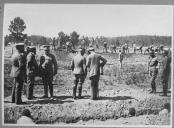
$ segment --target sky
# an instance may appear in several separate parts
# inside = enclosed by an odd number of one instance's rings
[[[66,34],[70,34],[71,32],[75,31],[82,36],[94,36],[92,37],[100,36],[115,37],[120,36],[143,35],[150,35],[173,36],[173,7],[170,5],[114,5],[92,4],[5,4],[4,11],[4,15],[3,34],[5,35],[9,34],[8,27],[10,23],[15,17],[19,17],[23,19],[27,27],[24,33],[31,35],[42,35],[48,37],[58,37],[58,32],[62,31]]]

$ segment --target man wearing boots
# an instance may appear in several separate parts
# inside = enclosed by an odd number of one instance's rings
[[[74,76],[74,80],[73,93],[73,98],[75,99],[77,98],[76,96],[77,86],[78,86],[78,98],[81,98],[82,98],[82,85],[84,82],[86,75],[85,67],[86,65],[86,60],[84,56],[85,51],[84,49],[80,47],[78,50],[78,54],[74,57],[71,64],[71,68],[73,72]],[[78,85],[79,84],[79,87]]]
[[[158,63],[157,57],[155,56],[154,52],[151,52],[150,55],[150,60],[148,64],[148,65],[150,69],[149,68],[149,73],[151,77],[151,87],[152,89],[150,93],[156,93],[156,82],[155,81],[157,77],[158,71],[157,67]]]
[[[40,69],[43,82],[44,86],[44,96],[42,97],[47,98],[48,96],[48,87],[49,85],[50,95],[52,98],[53,96],[53,83],[52,85],[53,79],[53,75],[54,77],[57,73],[57,63],[56,59],[54,55],[50,53],[50,47],[51,46],[47,45],[42,49],[44,49],[44,53],[40,58],[40,66],[39,64]]]
[[[33,93],[34,79],[37,74],[38,70],[38,65],[35,57],[36,53],[36,47],[32,46],[31,45],[28,49],[28,53],[29,52],[27,56],[27,64],[26,62],[27,68],[27,96],[28,100],[32,100],[30,99],[34,98]]]
[[[24,50],[24,44],[22,43],[18,43],[17,45],[16,43],[16,48],[17,52],[13,54],[12,59],[12,67],[10,75],[13,79],[14,77],[14,85],[12,91],[12,103],[21,104],[27,104],[24,102],[22,102],[22,97],[21,99],[22,91],[22,90],[24,83],[26,72],[26,56]]]

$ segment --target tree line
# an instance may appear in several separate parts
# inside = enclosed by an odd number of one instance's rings
[[[91,43],[95,45],[102,46],[104,42],[107,42],[108,45],[115,44],[116,46],[120,46],[126,43],[130,46],[131,46],[134,44],[136,44],[138,46],[142,45],[147,46],[151,45],[158,46],[161,44],[165,46],[167,46],[171,47],[172,36],[162,36],[152,35],[154,36],[144,35],[127,36],[115,37],[106,37],[102,36],[92,37],[84,36],[79,34],[75,31],[69,34],[67,34],[62,31],[58,32],[57,37],[52,38],[38,35],[34,35],[28,36],[27,34],[23,33],[27,26],[26,25],[24,21],[24,20],[19,17],[16,17],[11,21],[8,29],[10,32],[10,34],[5,36],[4,39],[4,44],[5,46],[9,44],[11,42],[16,42],[14,43],[22,42],[26,39],[32,42],[33,45],[44,45],[49,44],[61,47],[67,44],[65,43],[67,42],[71,42],[72,45],[75,49],[75,46],[80,45],[82,45],[89,46]]]

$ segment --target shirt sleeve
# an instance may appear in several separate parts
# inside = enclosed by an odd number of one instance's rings
[[[104,66],[107,62],[107,60],[101,56],[100,55],[100,59],[102,62],[101,61],[101,66]]]
[[[54,73],[58,73],[57,72],[58,65],[56,59],[54,55],[52,55],[53,62],[54,68]]]
[[[26,60],[25,55],[21,54],[18,59],[19,66],[19,70],[24,70],[25,72],[26,66],[25,68],[26,64]]]
[[[43,57],[42,55],[40,58],[40,66],[44,63],[45,59],[44,55]]]
[[[90,68],[88,67],[90,67],[91,60],[89,56],[88,55],[86,62],[86,67]]]
[[[71,69],[73,72],[74,68],[74,57],[71,62]]]

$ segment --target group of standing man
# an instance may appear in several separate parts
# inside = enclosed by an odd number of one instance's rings
[[[57,62],[54,55],[50,53],[50,47],[48,46],[44,46],[44,53],[40,58],[40,63],[38,64],[35,55],[36,57],[36,47],[32,46],[27,48],[27,51],[25,51],[25,48],[24,43],[18,43],[17,45],[16,43],[16,48],[17,52],[12,56],[12,67],[10,75],[13,79],[14,77],[14,85],[12,91],[12,103],[21,104],[25,104],[25,102],[22,102],[22,98],[21,98],[24,82],[28,83],[27,84],[26,92],[28,100],[32,100],[30,99],[34,98],[33,93],[33,88],[36,75],[37,76],[43,77],[42,78],[44,86],[44,96],[42,97],[48,97],[48,87],[49,85],[50,95],[52,98],[53,96],[53,87],[52,83],[53,79],[53,76],[57,74]]]
[[[154,51],[153,50],[150,54],[150,59],[148,63],[148,70],[151,77],[151,92],[149,93],[156,93],[156,84],[155,80],[156,80],[158,74],[159,74],[163,88],[163,94],[160,96],[167,96],[168,87],[168,83],[171,71],[171,57],[168,51],[166,49],[163,54],[161,59],[158,59],[155,55]]]
[[[24,43],[18,43],[17,45],[16,43],[16,48],[17,52],[13,55],[11,60],[12,62],[12,67],[10,75],[14,80],[14,85],[12,91],[12,103],[21,104],[25,104],[27,103],[23,102],[21,97],[24,84],[25,83],[27,83],[26,92],[27,99],[30,100],[34,98],[33,93],[33,89],[35,81],[35,77],[38,76],[42,77],[42,79],[44,87],[44,98],[48,97],[48,88],[49,86],[50,93],[50,97],[53,97],[53,78],[57,73],[57,63],[56,59],[54,55],[50,53],[50,46],[46,45],[43,47],[44,53],[40,56],[39,60],[39,64],[36,58],[36,47],[32,46],[28,47],[26,52],[25,49]],[[82,85],[84,82],[87,75],[87,71],[89,71],[89,77],[91,81],[91,98],[92,100],[96,100],[98,96],[98,86],[99,78],[102,73],[103,66],[107,63],[106,59],[95,53],[95,51],[93,47],[88,48],[88,54],[90,54],[86,57],[84,56],[85,50],[84,48],[79,48],[78,50],[78,54],[73,58],[71,66],[74,76],[73,97],[74,99],[79,98],[81,98],[82,90]],[[78,86],[78,97],[76,96],[76,92]]]
[[[78,98],[82,98],[81,93],[82,95],[82,85],[84,82],[87,75],[88,70],[89,72],[89,78],[91,81],[91,99],[93,100],[97,100],[99,95],[98,87],[99,85],[99,78],[103,73],[103,67],[107,62],[107,60],[103,58],[103,57],[98,54],[96,54],[94,48],[92,47],[91,46],[88,50],[88,54],[90,54],[86,57],[84,56],[85,50],[85,49],[81,48],[78,48],[78,54],[75,56],[74,57],[72,61],[71,68],[73,72],[74,76],[73,96],[74,99]],[[78,96],[76,96],[77,86],[78,86]],[[77,85],[79,84],[79,86]]]

